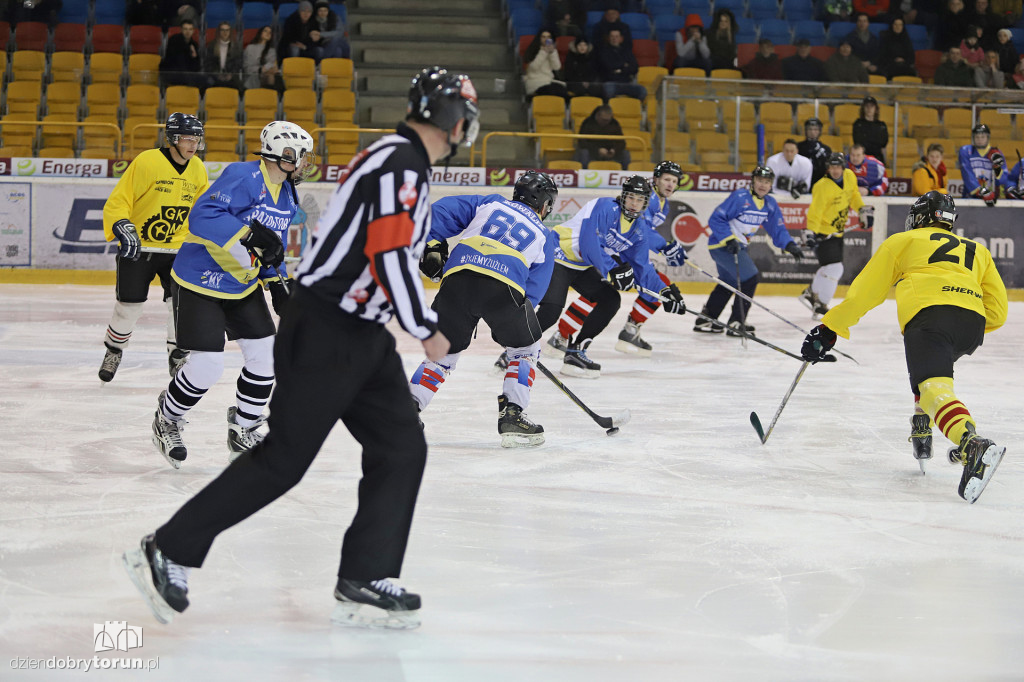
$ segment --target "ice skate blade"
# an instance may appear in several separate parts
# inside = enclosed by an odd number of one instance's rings
[[[351,602],[337,601],[331,616],[331,622],[337,626],[376,629],[414,629],[420,626],[419,610],[398,612],[385,610],[372,606]]]
[[[594,379],[598,379],[600,376],[600,370],[590,370],[572,365],[563,363],[559,373],[566,376],[571,376],[579,378]]]
[[[176,612],[163,600],[151,585],[151,579],[148,573],[150,569],[149,564],[142,551],[141,547],[123,552],[122,557],[122,564],[132,582],[148,605],[156,619],[161,623],[166,625],[171,623]]]
[[[168,455],[168,453],[164,451],[158,438],[154,435],[152,439],[153,444],[157,447],[161,454],[171,465],[175,469],[180,469],[182,461],[175,460]]]
[[[616,351],[641,357],[650,357],[652,353],[652,350],[638,347],[628,342],[622,340],[616,341],[615,349]]]
[[[986,451],[982,457],[982,461],[987,466],[981,479],[972,477],[968,482],[964,488],[963,497],[968,503],[973,504],[979,498],[991,479],[1002,459],[1007,448],[993,444]]]
[[[546,441],[543,433],[536,434],[514,433],[501,433],[501,447],[506,448],[516,448],[535,447],[541,445]]]

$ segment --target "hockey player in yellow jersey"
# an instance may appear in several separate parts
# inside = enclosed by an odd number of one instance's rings
[[[820,362],[839,336],[849,339],[850,329],[861,317],[884,300],[891,287],[895,286],[899,323],[903,336],[910,381],[915,400],[911,439],[918,462],[931,458],[931,425],[933,421],[947,438],[960,445],[949,450],[949,459],[964,466],[958,493],[971,504],[980,496],[1002,458],[1006,449],[977,434],[973,417],[953,391],[953,367],[956,360],[975,351],[983,342],[985,334],[1001,327],[1007,318],[1007,292],[988,249],[978,242],[950,233],[957,214],[953,198],[931,190],[914,202],[906,221],[906,231],[888,237],[852,284],[845,300],[825,315],[821,323],[808,334],[801,349],[805,361]]]
[[[170,274],[174,258],[188,231],[188,216],[196,200],[208,186],[208,176],[202,161],[194,154],[203,148],[203,125],[194,115],[171,113],[165,127],[167,147],[143,151],[132,161],[106,201],[103,212],[104,231],[107,241],[118,240],[119,248],[116,257],[116,304],[105,334],[105,353],[98,377],[104,382],[111,381],[121,361],[123,351],[141,314],[151,281],[158,275],[163,288],[163,299],[168,309],[167,334],[168,365],[171,376],[185,361],[188,353],[176,347],[172,303],[173,281]]]
[[[843,153],[833,153],[828,157],[825,176],[815,183],[812,189],[812,200],[807,213],[807,227],[811,234],[805,240],[805,244],[813,248],[820,264],[813,280],[800,296],[800,300],[810,308],[815,319],[828,311],[828,307],[844,271],[843,261],[843,237],[850,209],[857,211],[861,225],[870,230],[873,224],[873,208],[865,205],[858,188],[856,175],[847,167]]]

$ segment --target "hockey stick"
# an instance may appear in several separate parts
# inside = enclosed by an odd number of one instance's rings
[[[699,266],[694,264],[688,259],[685,263],[701,273],[716,283],[731,291],[736,295],[759,307],[775,317],[781,320],[795,329],[806,335],[808,332],[756,300],[735,288],[714,275],[704,270]],[[833,349],[834,352],[847,358],[859,365],[855,358],[837,349]]]
[[[750,414],[750,421],[762,443],[765,444],[776,424],[784,408],[792,394],[797,384],[801,379],[810,362],[804,361],[801,367],[779,406],[767,431],[765,432],[757,415],[753,410]]]
[[[799,361],[804,362],[802,357],[749,333],[744,329],[733,330],[742,336],[765,346]],[[663,303],[667,301],[659,293],[645,288],[637,284],[635,286],[637,290],[650,296]],[[685,311],[713,324],[721,324],[718,320],[701,313],[688,309]]]
[[[549,370],[539,359],[536,364],[543,374],[601,427],[606,429],[607,435],[614,435],[619,432],[619,427],[627,423],[631,416],[628,409],[613,417],[600,416],[591,409]]]
[[[740,270],[738,252],[734,254],[734,259],[737,287],[740,285]],[[740,320],[740,325],[743,331],[746,332],[746,328],[745,323],[746,315],[744,310],[744,313]],[[742,346],[745,351],[747,348],[747,341],[745,333],[742,337]],[[744,309],[740,306],[742,311]]]

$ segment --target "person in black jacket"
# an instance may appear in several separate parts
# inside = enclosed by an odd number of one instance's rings
[[[797,144],[799,154],[811,160],[813,169],[811,186],[824,176],[826,172],[828,159],[832,152],[830,147],[820,142],[819,138],[823,130],[822,120],[812,116],[804,122],[805,138]]]
[[[618,161],[624,169],[629,167],[630,155],[625,145],[625,140],[585,139],[579,139],[575,158],[586,168],[590,161],[596,160],[607,161]],[[580,124],[579,135],[623,135],[621,125],[614,117],[613,111],[609,105],[600,105]]]
[[[196,29],[192,21],[186,20],[181,23],[181,32],[168,38],[164,56],[159,65],[159,71],[166,85],[181,85],[203,87],[205,83],[202,78],[200,53],[195,34]]]
[[[863,146],[866,154],[875,157],[884,164],[886,163],[884,149],[888,144],[889,136],[886,123],[878,119],[878,102],[873,96],[868,95],[863,99],[860,110],[860,117],[853,123],[852,137],[854,144],[859,144]]]
[[[879,72],[888,79],[898,76],[916,76],[915,59],[915,51],[911,40],[905,29],[904,19],[896,17],[890,24],[890,28],[881,33],[878,66]]]
[[[571,96],[578,96],[582,95],[599,97],[603,97],[603,89],[596,69],[592,44],[584,37],[579,37],[568,51],[563,68],[563,77]]]
[[[797,53],[782,60],[783,79],[788,81],[823,82],[828,80],[822,60],[812,56],[810,42],[805,38],[796,40]]]
[[[606,100],[619,95],[633,97],[642,101],[646,99],[647,93],[645,87],[636,83],[635,78],[639,67],[636,59],[631,50],[625,46],[621,33],[617,29],[613,29],[607,34],[606,42],[597,49],[596,58],[598,74],[604,82],[604,96]]]

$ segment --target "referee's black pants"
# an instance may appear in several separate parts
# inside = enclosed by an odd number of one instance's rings
[[[394,338],[383,326],[347,315],[298,285],[277,331],[274,354],[277,383],[270,404],[269,433],[261,444],[242,455],[193,498],[156,532],[156,545],[173,561],[192,568],[201,566],[216,536],[271,503],[298,483],[311,464],[335,423],[340,419],[362,447],[362,478],[359,484],[358,509],[344,537],[339,576],[359,581],[399,577],[426,458],[427,449]]]

